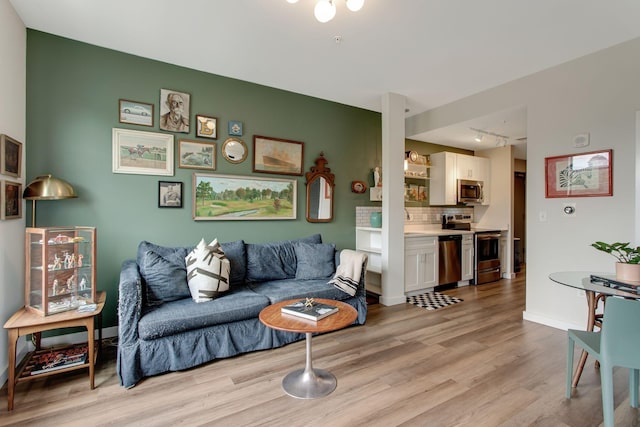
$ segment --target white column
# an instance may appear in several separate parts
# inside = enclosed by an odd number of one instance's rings
[[[404,292],[404,171],[403,167],[404,155],[405,123],[405,97],[399,94],[387,93],[382,98],[382,264],[382,295],[379,301],[384,305],[392,305],[406,303]]]

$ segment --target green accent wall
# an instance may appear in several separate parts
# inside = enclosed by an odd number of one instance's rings
[[[379,113],[181,67],[91,45],[32,30],[27,30],[27,106],[26,181],[30,182],[35,176],[48,173],[72,183],[79,197],[75,199],[37,202],[37,226],[83,225],[97,227],[98,274],[97,289],[107,291],[107,304],[104,314],[104,326],[116,325],[117,290],[121,263],[126,259],[134,258],[139,241],[146,240],[166,246],[194,245],[203,237],[207,240],[260,242],[294,238],[321,232],[324,242],[335,242],[338,248],[355,248],[355,206],[369,205],[368,193],[359,195],[350,191],[351,180],[371,181],[371,169],[378,163],[381,144],[381,117]],[[192,221],[192,176],[195,170],[177,168],[178,139],[213,141],[195,137],[195,113],[218,118],[218,138],[216,142],[216,171],[211,173],[290,178],[286,176],[252,173],[254,134],[304,142],[304,169],[308,172],[316,157],[323,152],[336,179],[334,222],[314,224],[305,221],[305,178],[297,177],[297,220],[260,221]],[[159,130],[160,88],[190,93],[190,134],[174,134],[175,176],[112,174],[112,128],[167,133]],[[249,148],[249,156],[243,164],[230,164],[221,155],[220,148],[227,137],[228,120],[241,120],[245,126],[242,138]],[[154,128],[119,123],[118,104],[119,98],[154,104]],[[158,181],[183,181],[183,209],[158,209]],[[27,224],[31,223],[30,213],[31,205],[27,202]],[[217,54],[214,49],[204,54]],[[219,58],[231,62],[234,58]]]

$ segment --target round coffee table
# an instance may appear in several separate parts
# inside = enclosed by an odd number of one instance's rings
[[[336,388],[337,382],[335,376],[326,370],[314,369],[312,365],[312,334],[333,331],[343,328],[353,323],[357,317],[357,312],[351,305],[338,301],[325,299],[313,298],[317,302],[337,306],[338,312],[318,321],[308,320],[291,315],[281,313],[281,308],[286,305],[293,304],[301,299],[283,301],[264,308],[259,315],[260,321],[269,328],[290,332],[306,333],[306,363],[305,368],[296,370],[286,375],[282,382],[283,389],[290,396],[302,399],[310,399],[322,397],[328,395]]]

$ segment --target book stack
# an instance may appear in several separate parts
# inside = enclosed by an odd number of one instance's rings
[[[87,363],[88,357],[88,349],[86,345],[78,345],[60,349],[42,350],[35,352],[25,370],[28,370],[30,375],[35,375],[67,368],[80,365]]]
[[[334,313],[338,312],[338,307],[313,301],[313,299],[305,299],[282,307],[281,312],[287,314],[315,321],[322,319]]]

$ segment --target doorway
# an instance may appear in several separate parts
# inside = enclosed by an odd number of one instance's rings
[[[513,201],[514,207],[514,272],[519,272],[521,265],[526,264],[526,177],[526,172],[514,172],[514,196]]]

